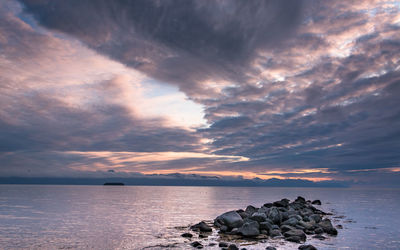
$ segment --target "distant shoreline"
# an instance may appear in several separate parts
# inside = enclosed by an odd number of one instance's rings
[[[323,188],[347,188],[351,186],[345,183],[325,181],[321,182],[315,182],[303,180],[292,180],[294,179],[287,180],[273,179],[265,180],[243,179],[230,180],[220,179],[207,179],[173,178],[49,178],[41,177],[43,178],[11,177],[0,177],[0,184],[19,184],[42,185],[104,185],[104,183],[124,183],[125,186],[212,186],[245,187],[295,187],[300,188],[300,187]]]

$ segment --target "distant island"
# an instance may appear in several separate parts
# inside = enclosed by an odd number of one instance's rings
[[[106,186],[124,186],[125,184],[121,182],[107,182],[102,185]]]

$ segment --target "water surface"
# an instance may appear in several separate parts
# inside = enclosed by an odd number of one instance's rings
[[[100,186],[0,185],[0,245],[4,249],[28,248],[33,249],[133,249],[177,243],[177,248],[188,248],[188,243],[179,236],[182,232],[174,227],[196,223],[201,220],[214,218],[218,215],[229,210],[244,208],[250,204],[257,206],[286,197],[292,200],[300,195],[308,199],[322,199],[322,209],[346,216],[333,224],[343,224],[344,229],[340,230],[338,236],[322,241],[312,239],[311,243],[321,249],[400,249],[400,200],[399,189],[293,188],[233,187],[164,187],[142,186]],[[271,244],[281,249],[291,249],[297,245],[289,243],[281,246],[279,242],[272,242],[265,245]],[[261,248],[262,245],[246,246],[247,250]]]

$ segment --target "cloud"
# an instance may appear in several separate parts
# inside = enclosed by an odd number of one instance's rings
[[[290,1],[285,3],[278,1],[254,1],[245,3],[241,1],[210,1],[206,2],[190,1],[136,1],[132,2],[120,1],[103,1],[99,2],[83,1],[64,2],[34,1],[23,1],[27,11],[32,14],[45,27],[72,35],[99,52],[163,81],[176,84],[184,91],[193,95],[209,94],[211,87],[201,84],[209,79],[214,80],[232,79],[240,81],[246,78],[248,65],[256,54],[257,50],[277,45],[294,31],[301,15],[302,1]]]
[[[384,171],[374,178],[372,173],[356,171],[363,169],[388,169],[399,166],[400,105],[398,100],[400,80],[400,12],[399,5],[391,1],[253,1],[133,1],[44,1],[20,0],[26,13],[12,14],[7,7],[0,26],[3,32],[0,41],[3,56],[0,62],[2,77],[0,105],[5,108],[0,111],[0,132],[3,139],[0,148],[5,152],[20,150],[42,150],[92,152],[192,152],[221,157],[221,162],[209,157],[186,157],[163,161],[126,163],[117,165],[126,171],[170,173],[174,172],[234,176],[241,174],[250,178],[260,177],[299,178],[348,181],[352,183],[377,184],[395,180]],[[167,112],[179,113],[179,108],[173,109],[165,102],[157,104],[144,98],[140,91],[155,81],[166,86],[175,85],[191,100],[202,106],[208,126],[182,129],[167,120]],[[81,161],[96,170],[122,156],[93,157],[74,155],[71,164]],[[144,116],[149,106],[166,106],[157,110],[158,116]],[[228,156],[249,159],[241,162],[227,161]],[[69,60],[71,54],[82,60]],[[17,85],[25,91],[15,90]],[[65,65],[65,70],[55,70]]]

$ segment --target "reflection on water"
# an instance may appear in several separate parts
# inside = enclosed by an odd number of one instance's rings
[[[398,189],[372,190],[361,189],[271,188],[211,187],[155,187],[133,186],[65,186],[13,185],[0,185],[0,247],[7,249],[11,248],[50,249],[138,249],[149,246],[177,243],[179,248],[187,248],[186,240],[179,237],[180,231],[174,227],[187,225],[206,219],[212,219],[222,213],[231,209],[243,208],[250,204],[257,206],[286,197],[292,199],[300,195],[310,199],[320,199],[324,202],[322,210],[333,210],[340,215],[347,216],[336,218],[344,226],[337,237],[325,241],[313,240],[312,243],[320,249],[366,249],[374,247],[381,249],[400,249],[400,219],[400,198]],[[283,249],[291,248],[295,245],[278,246]],[[256,246],[245,246],[250,250]]]

